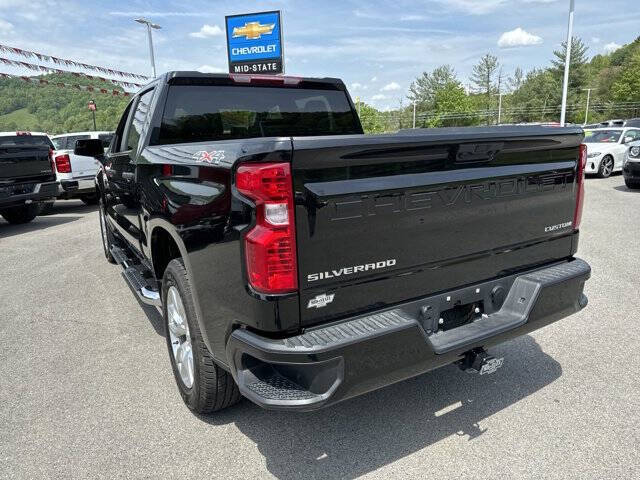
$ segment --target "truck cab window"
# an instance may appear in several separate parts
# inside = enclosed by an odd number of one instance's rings
[[[142,131],[147,115],[153,94],[153,90],[150,90],[141,95],[138,102],[134,113],[129,125],[128,131],[126,137],[126,146],[125,150],[136,151],[139,143]]]

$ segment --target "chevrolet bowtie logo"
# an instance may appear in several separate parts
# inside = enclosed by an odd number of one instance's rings
[[[235,38],[244,36],[248,40],[253,40],[261,38],[262,35],[266,35],[271,34],[275,26],[275,23],[269,24],[260,24],[260,22],[248,22],[242,27],[234,27],[232,34],[232,37]]]

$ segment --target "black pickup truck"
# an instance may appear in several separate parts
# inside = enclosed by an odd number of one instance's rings
[[[96,156],[102,165],[96,179],[100,202],[99,215],[105,256],[124,267],[123,275],[142,302],[162,308],[170,360],[181,395],[188,406],[198,412],[211,412],[233,404],[241,395],[268,409],[313,410],[455,362],[465,369],[489,374],[501,365],[485,348],[538,329],[580,310],[588,303],[582,289],[591,272],[588,264],[576,257],[583,200],[586,152],[581,128],[501,127],[414,130],[385,135],[365,135],[351,100],[341,80],[170,72],[162,75],[134,96],[122,118],[107,153],[97,140],[78,141],[76,154]]]
[[[14,224],[27,223],[34,219],[40,212],[43,202],[50,201],[57,195],[57,187],[53,157],[53,144],[47,135],[42,133],[20,132],[0,132],[0,214],[8,222]]]

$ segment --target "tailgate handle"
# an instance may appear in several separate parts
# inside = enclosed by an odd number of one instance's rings
[[[460,144],[456,155],[456,163],[462,163],[489,162],[493,160],[498,153],[504,148],[504,142],[496,142],[494,143],[464,144]]]

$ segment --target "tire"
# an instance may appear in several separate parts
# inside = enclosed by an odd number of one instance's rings
[[[106,258],[109,263],[113,264],[117,263],[111,253],[111,247],[113,243],[113,234],[106,220],[104,209],[102,203],[100,203],[99,212],[99,221],[100,225],[101,237],[103,247],[103,251]]]
[[[625,179],[625,185],[630,189],[640,189],[640,182],[636,182],[628,180]]]
[[[601,160],[597,175],[600,178],[608,178],[611,174],[615,165],[614,160],[610,155],[607,155]]]
[[[53,209],[55,202],[55,200],[51,201],[49,201],[42,204],[42,207],[40,212],[39,215],[47,215],[51,213]]]
[[[2,211],[1,214],[4,219],[11,224],[22,224],[30,222],[37,216],[40,214],[42,208],[40,204],[31,204],[9,208]]]
[[[96,205],[98,202],[98,198],[97,194],[93,194],[89,195],[84,195],[80,197],[80,199],[84,204],[89,205]]]
[[[170,261],[163,275],[162,288],[162,303],[165,334],[169,356],[176,383],[182,399],[189,409],[200,414],[208,414],[228,407],[238,402],[242,398],[232,375],[215,364],[202,338],[196,317],[190,282],[182,259],[175,259]],[[176,357],[180,357],[181,370],[177,365]],[[190,369],[186,366],[189,361],[189,352],[191,360]],[[168,312],[170,308],[174,312],[170,318]],[[182,324],[186,320],[186,329]],[[177,304],[178,298],[181,304]]]

